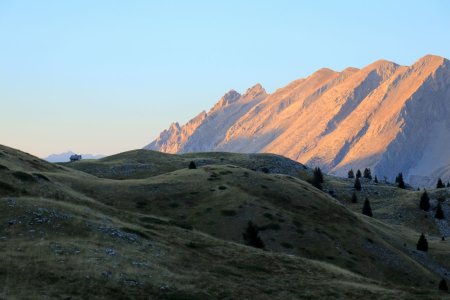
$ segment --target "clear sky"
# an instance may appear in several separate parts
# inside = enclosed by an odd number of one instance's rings
[[[240,92],[259,82],[270,92],[298,78],[304,77],[322,67],[341,70],[348,66],[361,67],[381,58],[409,65],[426,54],[435,54],[450,58],[450,1],[442,0],[410,1],[282,1],[236,1],[232,0],[216,1],[44,1],[0,0],[0,143],[40,156],[72,150],[76,152],[110,154],[143,147],[174,120],[183,124],[202,110],[207,110],[227,91],[233,88]]]

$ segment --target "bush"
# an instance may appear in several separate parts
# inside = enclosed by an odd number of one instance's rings
[[[351,200],[352,203],[357,203],[358,201],[357,196],[355,192],[353,192]]]
[[[443,277],[439,284],[439,290],[446,291],[448,291],[449,290],[447,284],[446,280]]]
[[[196,169],[197,167],[196,168],[196,163],[193,161],[192,160],[189,164],[188,168],[191,169]]]
[[[221,214],[225,216],[234,216],[238,213],[234,210],[230,209],[223,209],[225,210],[221,210]]]
[[[263,242],[259,236],[259,229],[252,221],[248,221],[248,224],[246,229],[244,233],[243,234],[243,238],[247,245],[257,248],[264,248],[265,246]]]

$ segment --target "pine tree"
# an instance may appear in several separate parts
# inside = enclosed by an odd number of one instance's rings
[[[404,189],[406,188],[403,178],[403,175],[401,171],[396,178],[396,183],[397,183],[399,188]]]
[[[194,161],[191,161],[189,164],[188,168],[191,169],[196,169],[196,165]]]
[[[247,245],[257,248],[264,248],[265,245],[259,236],[259,230],[257,226],[251,221],[248,221],[248,224],[246,229],[244,233],[243,234],[243,238],[246,242]]]
[[[435,216],[436,219],[440,219],[441,220],[445,218],[444,213],[442,209],[441,203],[439,202],[438,202],[436,211]]]
[[[424,191],[420,199],[420,208],[425,211],[429,211],[430,207],[430,200],[428,195],[426,191]]]
[[[373,217],[373,216],[371,208],[370,203],[367,197],[366,197],[363,207],[362,212],[363,214],[369,216],[369,217]]]
[[[450,182],[447,182],[447,183],[446,187],[449,188],[450,186]]]
[[[436,188],[445,188],[445,186],[442,181],[441,178],[439,178],[437,183]]]
[[[358,199],[357,198],[356,192],[353,192],[351,200],[352,203],[357,203]]]
[[[314,173],[315,171],[315,176],[317,176],[317,177],[321,184],[322,183],[324,182],[324,178],[320,168],[318,166],[316,169],[315,167]]]
[[[369,179],[371,180],[372,178],[371,172],[370,168],[365,168],[363,175],[364,178]]]
[[[444,291],[448,291],[449,289],[447,285],[447,283],[445,279],[443,277],[439,284],[439,290]]]
[[[353,179],[355,177],[354,173],[352,169],[351,168],[348,172],[348,177],[349,179]]]
[[[362,176],[361,171],[358,169],[356,173],[356,178],[361,178]]]
[[[321,172],[320,168],[315,168],[313,172],[313,177],[310,181],[311,184],[317,188],[321,190],[322,190],[323,176]]]
[[[362,189],[361,184],[359,179],[358,176],[355,180],[354,184],[354,188],[358,191],[362,191],[360,190]]]
[[[378,184],[379,182],[377,177],[375,174],[374,183]]]
[[[424,235],[423,233],[422,233],[417,243],[416,248],[416,249],[420,251],[427,252],[428,250],[428,244],[427,240]]]

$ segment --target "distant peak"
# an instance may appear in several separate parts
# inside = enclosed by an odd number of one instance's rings
[[[391,61],[384,59],[380,59],[367,66],[366,68],[378,68],[391,67],[395,67],[399,66],[399,65]]]
[[[228,105],[238,100],[241,96],[238,92],[233,89],[232,89],[226,93],[219,101],[216,105],[215,108],[218,107],[223,107]]]
[[[359,71],[361,69],[354,67],[348,67],[341,72],[346,73],[351,73]]]
[[[267,95],[266,91],[262,86],[261,84],[257,83],[252,87],[248,89],[247,90],[243,96],[244,97],[248,97],[255,98],[261,95]]]
[[[448,60],[446,58],[436,55],[429,54],[424,56],[415,62],[413,66],[428,64],[441,64]]]
[[[320,68],[309,76],[309,78],[314,77],[318,77],[320,78],[322,76],[329,76],[333,74],[336,74],[337,72],[329,68]]]
[[[181,128],[178,122],[173,122],[170,127],[169,130],[170,131],[177,131],[181,129]]]

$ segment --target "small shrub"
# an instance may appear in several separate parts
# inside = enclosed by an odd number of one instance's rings
[[[225,210],[221,210],[221,214],[225,216],[234,216],[238,213],[234,210],[228,209],[223,209]]]
[[[50,182],[50,179],[43,175],[39,173],[33,173],[33,175],[39,179],[49,182]]]
[[[446,281],[443,277],[439,284],[439,290],[444,291],[448,291],[449,289]]]
[[[264,248],[265,246],[262,240],[259,236],[259,229],[257,225],[253,224],[253,222],[252,221],[248,221],[247,227],[244,233],[243,234],[243,238],[247,245],[257,248]]]
[[[189,164],[188,168],[191,169],[196,169],[197,167],[196,168],[196,163],[193,161],[192,160]]]
[[[287,249],[291,249],[294,248],[293,245],[287,242],[282,242],[279,244],[283,247]]]
[[[31,175],[27,173],[19,171],[16,171],[12,173],[14,177],[22,181],[23,182],[36,182],[36,179]]]

